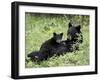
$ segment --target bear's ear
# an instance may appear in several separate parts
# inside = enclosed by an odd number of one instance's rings
[[[63,36],[63,33],[60,33],[61,36]]]
[[[69,22],[68,26],[69,28],[72,27],[72,24]]]
[[[79,31],[80,33],[81,26],[79,25],[76,27],[77,31]]]
[[[53,35],[56,36],[57,35],[54,31]]]

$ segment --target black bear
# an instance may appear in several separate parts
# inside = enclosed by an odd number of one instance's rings
[[[69,27],[67,32],[68,40],[81,43],[83,42],[83,36],[81,30],[81,26],[80,25],[74,26],[70,23],[69,22]]]
[[[41,46],[39,51],[30,53],[29,55],[28,53],[28,57],[29,57],[34,60],[38,61],[47,60],[47,58],[53,56],[54,54],[59,55],[65,52],[67,48],[66,45],[65,46],[62,42],[63,33],[57,34],[54,32],[53,35],[54,36],[50,39],[44,42]]]
[[[70,51],[78,50],[79,48],[79,44],[83,42],[83,36],[81,30],[81,25],[73,26],[70,22],[68,25],[67,36],[67,41],[66,39],[67,42],[66,43],[67,45],[69,40],[70,42],[70,48],[68,49],[72,49]]]

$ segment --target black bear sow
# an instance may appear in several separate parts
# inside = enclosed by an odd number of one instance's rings
[[[67,34],[68,38],[67,39],[71,41],[76,42],[82,43],[83,41],[83,36],[81,30],[81,25],[74,26],[70,23],[69,22]]]
[[[79,44],[83,42],[83,36],[81,30],[81,25],[79,25],[75,26],[70,23],[68,24],[67,37],[67,41],[68,41],[72,42],[72,51],[80,49],[79,48]],[[74,47],[74,48],[73,49],[73,47]]]
[[[64,33],[56,34],[54,31],[53,35],[54,36],[50,39],[44,42],[41,46],[39,51],[30,53],[29,55],[28,53],[28,57],[29,57],[33,60],[39,61],[46,60],[48,59],[46,58],[53,56],[54,54],[58,54],[62,52],[64,52],[62,51],[67,49],[65,48],[60,51],[58,50],[61,49],[61,45],[63,34]]]

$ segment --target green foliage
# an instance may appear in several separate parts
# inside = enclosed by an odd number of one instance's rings
[[[35,67],[33,68],[40,67],[47,67],[64,66],[71,66],[84,65],[88,65],[89,63],[89,16],[77,15],[62,15],[46,14],[40,14],[26,13],[25,16],[25,66],[26,68],[30,68]],[[76,23],[76,19],[82,26],[82,30],[81,30],[83,34],[83,42],[80,46],[80,50],[78,51],[73,52],[71,53],[67,53],[60,56],[54,56],[45,61],[44,61],[39,64],[36,63],[31,61],[27,56],[27,55],[33,51],[38,51],[40,48],[41,44],[47,40],[52,37],[53,33],[54,32],[58,33],[62,32],[64,33],[63,40],[66,40],[67,38],[67,34],[68,24],[70,20]],[[80,21],[82,22],[79,22]]]

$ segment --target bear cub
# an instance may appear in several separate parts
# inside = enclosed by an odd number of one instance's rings
[[[61,43],[62,41],[63,33],[57,34],[54,32],[53,35],[54,36],[50,39],[44,42],[41,46],[39,51],[33,52],[29,54],[28,53],[28,57],[29,57],[33,60],[39,61],[46,60],[47,60],[48,57],[52,57],[54,54],[59,55],[65,52],[66,50],[66,46],[65,46]]]

